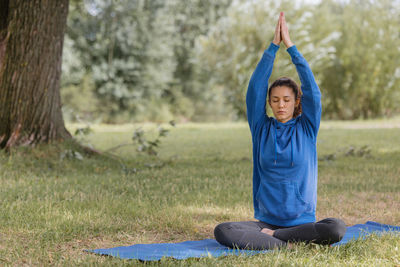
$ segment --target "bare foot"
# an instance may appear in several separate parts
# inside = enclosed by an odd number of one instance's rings
[[[275,231],[267,228],[264,228],[260,231],[271,236],[273,236],[273,235]]]
[[[271,236],[273,236],[273,235],[275,231],[276,230],[273,230],[266,228],[264,228],[260,231]],[[287,248],[289,249],[293,249],[294,245],[294,244],[287,242]]]

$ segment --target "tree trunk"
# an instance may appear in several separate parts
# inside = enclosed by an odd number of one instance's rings
[[[40,143],[71,138],[70,134],[65,128],[61,110],[60,83],[63,41],[67,17],[69,0],[0,0],[0,149],[8,148],[21,145],[32,145]]]

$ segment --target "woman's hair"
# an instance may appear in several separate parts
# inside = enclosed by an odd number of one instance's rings
[[[268,97],[270,101],[271,94],[271,90],[276,87],[284,86],[288,87],[292,89],[295,96],[295,102],[297,99],[301,99],[302,92],[301,91],[298,86],[296,82],[291,79],[287,77],[281,77],[274,81],[270,86],[268,90]],[[294,109],[293,118],[295,118],[301,114],[302,113],[302,109],[301,102],[299,102],[299,105]]]

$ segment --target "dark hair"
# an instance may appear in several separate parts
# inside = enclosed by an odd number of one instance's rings
[[[270,101],[271,90],[276,87],[284,86],[288,87],[292,89],[295,96],[295,100],[300,99],[301,99],[302,92],[296,82],[291,79],[287,77],[281,77],[274,81],[270,86],[268,90],[268,97]],[[299,102],[299,105],[294,109],[293,118],[295,118],[301,114],[302,113],[302,109],[301,102]]]

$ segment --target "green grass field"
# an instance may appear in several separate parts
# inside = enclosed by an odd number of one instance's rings
[[[252,200],[252,182],[251,143],[250,134],[246,123],[228,123],[224,124],[178,124],[161,143],[158,159],[136,152],[134,146],[123,147],[116,152],[123,161],[107,156],[91,156],[83,154],[83,160],[59,156],[67,149],[75,149],[72,145],[64,144],[39,147],[33,150],[25,148],[12,151],[10,155],[0,152],[0,265],[143,265],[138,261],[127,261],[85,253],[84,249],[102,248],[140,243],[173,242],[213,238],[213,227],[220,222],[253,219]],[[349,225],[373,220],[383,223],[400,225],[400,119],[387,121],[351,122],[323,122],[318,139],[319,177],[317,218],[340,217]],[[166,259],[145,265],[244,266],[294,265],[323,266],[363,265],[368,266],[400,266],[400,235],[387,235],[383,237],[373,236],[364,241],[355,241],[343,246],[334,248],[314,245],[299,244],[292,250],[277,250],[272,253],[248,257],[234,257],[192,259],[181,261]],[[119,144],[129,142],[135,127],[131,125],[93,125],[94,133],[85,137],[87,141],[102,151]],[[148,124],[144,128],[150,132],[156,125]],[[71,132],[79,125],[68,125]],[[160,161],[165,165],[158,167]]]

